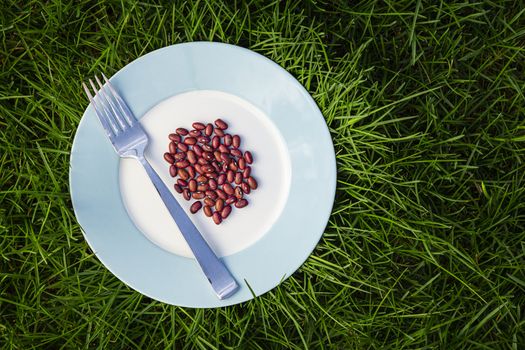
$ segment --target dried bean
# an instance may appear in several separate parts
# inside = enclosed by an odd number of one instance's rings
[[[197,138],[197,137],[201,136],[202,132],[201,134],[201,131],[197,130],[191,130],[189,133],[190,136],[193,137]]]
[[[225,206],[222,210],[221,213],[221,215],[222,219],[226,219],[230,214],[232,209],[230,205]]]
[[[201,157],[203,152],[202,148],[198,145],[197,144],[193,146],[193,150],[197,156]]]
[[[175,163],[178,168],[185,168],[191,164],[186,160],[181,160],[183,161],[179,161]]]
[[[177,193],[182,193],[183,191],[183,190],[177,183],[176,185],[175,183],[174,188]]]
[[[212,172],[208,173],[203,174],[210,179],[216,179],[218,175],[217,174],[216,172]]]
[[[217,186],[217,181],[214,179],[210,179],[209,182],[209,187],[212,191],[213,190],[217,189],[218,185]]]
[[[198,174],[202,174],[205,172],[201,169],[201,165],[199,164],[195,164],[195,169]]]
[[[214,121],[215,124],[218,129],[224,130],[228,128],[228,124],[221,119],[220,118]]]
[[[235,176],[235,175],[234,171],[230,170],[228,170],[227,173],[227,181],[230,182],[234,182]]]
[[[253,190],[257,189],[258,185],[256,180],[252,177],[250,176],[247,180],[248,184],[252,190]]]
[[[249,194],[251,191],[250,187],[247,183],[243,182],[242,184],[241,182],[241,187],[243,191],[245,194]]]
[[[197,181],[195,179],[191,179],[188,184],[188,187],[191,192],[195,192],[197,189]]]
[[[250,177],[251,173],[251,168],[250,166],[246,166],[246,167],[243,172],[243,178],[246,179]]]
[[[189,176],[188,172],[184,169],[179,169],[178,171],[178,175],[181,179],[186,180],[188,180]]]
[[[186,168],[186,169],[190,178],[191,178],[195,177],[196,173],[195,169],[191,165],[187,167]]]
[[[197,186],[197,191],[204,191],[208,190],[209,186],[208,184],[201,184]]]
[[[246,162],[244,158],[240,158],[238,161],[238,165],[239,169],[244,170],[246,167]]]
[[[192,145],[196,144],[197,140],[195,137],[193,137],[189,136],[191,137],[187,137],[184,139],[184,143],[187,145]]]
[[[202,146],[201,146],[204,151],[209,152],[213,152],[214,149],[208,144],[202,144]]]
[[[184,136],[188,134],[188,130],[184,128],[177,128],[176,131],[177,134],[181,136]]]
[[[217,195],[216,191],[210,190],[206,190],[208,191],[205,191],[206,196],[214,200],[218,198],[218,193]]]
[[[184,187],[188,186],[188,182],[182,179],[178,179],[177,182],[178,185],[182,187]]]
[[[232,136],[229,134],[225,134],[224,139],[224,145],[229,147],[230,146],[232,145]]]
[[[205,173],[209,173],[214,171],[215,170],[213,166],[209,165],[202,165],[201,168]]]
[[[168,134],[170,135],[168,136],[170,140],[175,142],[177,143],[181,141],[181,136],[175,133],[170,133],[172,134]]]
[[[235,161],[231,161],[228,166],[230,170],[231,169],[233,171],[237,171],[238,169],[238,167]]]
[[[243,195],[243,192],[240,186],[237,186],[235,189],[235,197],[239,198],[237,199],[242,199]]]
[[[182,143],[178,143],[177,146],[177,147],[180,151],[184,152],[188,151],[188,146],[186,144]]]
[[[205,206],[203,210],[204,212],[207,217],[211,217],[213,214],[212,209],[210,207],[206,206]]]
[[[215,207],[216,211],[221,212],[224,207],[224,200],[220,198],[215,202]],[[221,214],[222,216],[222,213]]]
[[[220,198],[224,200],[225,200],[229,197],[228,196],[223,190],[219,189],[215,190],[215,191]]]
[[[197,130],[201,130],[205,129],[205,125],[202,123],[198,122],[194,122],[192,125],[193,128]]]
[[[182,152],[178,153],[177,152],[174,156],[174,158],[176,161],[180,161],[185,159],[186,157],[186,153]]]
[[[197,161],[197,156],[193,150],[189,150],[187,153],[187,157],[188,161],[192,164],[195,164]]]
[[[210,163],[204,158],[200,158],[197,160],[198,164],[203,165],[207,165]]]
[[[234,194],[234,190],[232,186],[228,183],[225,183],[223,186],[224,193],[225,191],[228,195],[232,195]]]
[[[207,197],[205,198],[204,199],[204,204],[208,206],[213,207],[215,205],[215,201],[212,199],[208,197]]]
[[[235,207],[238,208],[242,208],[248,205],[248,201],[246,199],[242,199],[240,200],[235,203]]]
[[[203,199],[205,196],[204,192],[200,191],[199,191],[192,193],[193,200],[194,199]]]
[[[173,164],[172,164],[169,169],[169,172],[171,177],[175,177],[177,174],[177,170],[178,170],[176,166]]]
[[[253,157],[250,151],[245,151],[244,154],[244,158],[248,164],[252,164],[253,160]]]
[[[184,200],[185,198],[188,202],[191,198],[191,194],[190,192],[187,188],[183,190],[183,194]]]
[[[235,182],[238,186],[239,185],[242,183],[243,179],[242,173],[239,172],[235,174]]]
[[[229,148],[222,144],[218,146],[218,148],[221,153],[225,153],[229,154],[230,152]]]
[[[204,152],[203,154],[203,158],[208,161],[210,161],[214,159],[214,157],[212,153],[210,152]]]
[[[164,153],[164,158],[168,163],[173,164],[175,161],[174,157],[168,152]]]
[[[200,183],[205,183],[209,180],[204,176],[202,175],[198,177],[197,176],[197,181]]]
[[[221,152],[217,150],[218,151],[214,151],[213,155],[214,155],[216,161],[220,162],[221,160]]]
[[[220,174],[217,180],[218,185],[223,185],[226,180],[227,179],[225,174]]]
[[[234,135],[232,141],[232,146],[234,149],[238,149],[240,147],[241,139],[239,135]]]
[[[214,128],[212,124],[208,123],[205,128],[205,135],[209,137],[210,136],[212,135]]]
[[[191,205],[190,210],[191,213],[194,214],[200,210],[202,206],[202,203],[200,201],[196,201]]]
[[[237,198],[233,196],[231,196],[227,198],[225,202],[227,204],[233,204],[237,202]]]
[[[169,147],[169,153],[174,154],[177,152],[177,144],[174,142],[170,142],[168,149]]]
[[[225,134],[223,130],[216,128],[215,129],[215,134],[220,137],[224,137]]]
[[[231,148],[230,153],[233,155],[237,157],[242,157],[242,152],[240,150],[236,149],[232,149]]]
[[[214,136],[212,139],[212,147],[216,149],[217,148],[219,147],[220,143],[220,138],[218,136]]]
[[[216,212],[214,212],[212,217],[215,224],[218,225],[222,222],[222,219],[220,213]]]

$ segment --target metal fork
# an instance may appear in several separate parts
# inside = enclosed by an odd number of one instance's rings
[[[117,92],[108,79],[102,74],[105,82],[104,86],[96,75],[95,78],[98,88],[93,81],[89,79],[91,87],[95,93],[94,98],[85,83],[81,83],[99,119],[115,150],[120,157],[129,157],[137,159],[143,166],[191,249],[196,259],[218,297],[222,299],[229,297],[238,289],[238,285],[229,271],[214,253],[172,194],[144,156],[144,151],[148,143],[148,136],[123,99]]]

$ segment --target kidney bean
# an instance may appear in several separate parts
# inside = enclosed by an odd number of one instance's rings
[[[174,188],[177,193],[182,193],[183,191],[183,190],[177,183],[176,185],[175,183]]]
[[[206,190],[208,191],[205,191],[206,196],[208,196],[210,198],[214,200],[217,199],[218,195],[216,192],[217,191],[210,190]]]
[[[176,131],[177,134],[181,136],[184,136],[188,135],[188,130],[184,128],[177,128]]]
[[[210,179],[209,182],[209,187],[212,191],[213,190],[217,189],[218,185],[217,186],[217,181],[214,179]]]
[[[242,191],[246,194],[249,194],[251,192],[251,188],[250,187],[247,183],[244,182],[242,183],[241,184]]]
[[[214,136],[212,139],[212,147],[216,149],[217,148],[218,148],[220,144],[220,140],[219,136]]]
[[[202,144],[206,144],[210,141],[209,137],[205,136],[201,136],[196,140]]]
[[[202,123],[198,122],[194,122],[192,125],[193,128],[197,130],[204,130],[206,126]]]
[[[179,169],[178,171],[178,175],[181,179],[186,180],[188,180],[189,176],[188,172],[184,169]]]
[[[215,191],[220,198],[224,200],[225,200],[229,197],[228,196],[223,190],[219,189],[215,190]]]
[[[230,156],[226,153],[221,153],[221,156],[220,154],[221,159],[224,163],[229,164],[231,160]]]
[[[250,166],[246,166],[246,167],[243,172],[243,178],[246,179],[250,177],[251,173],[251,168]]]
[[[196,201],[191,205],[190,210],[191,213],[194,214],[200,210],[202,206],[202,203],[200,201]]]
[[[208,190],[209,186],[208,184],[201,184],[197,186],[197,191],[204,191]]]
[[[235,161],[231,161],[228,166],[229,166],[229,170],[230,169],[233,171],[237,171],[238,169],[238,167]]]
[[[177,170],[178,170],[176,166],[177,165],[172,164],[171,166],[170,164],[169,172],[171,177],[175,177],[177,174]]]
[[[242,208],[247,206],[248,205],[248,201],[245,199],[241,199],[239,200],[235,203],[235,207],[238,208]]]
[[[218,151],[214,151],[213,154],[214,156],[216,161],[220,162],[221,160],[221,152],[217,150]]]
[[[230,154],[231,154],[236,157],[242,157],[242,152],[240,150],[236,149],[232,149],[230,150]]]
[[[215,205],[215,201],[212,199],[208,197],[207,197],[205,198],[204,199],[204,204],[208,206],[213,207]]]
[[[238,149],[240,147],[241,139],[239,135],[234,135],[232,141],[232,146],[234,149]]]
[[[230,205],[225,206],[222,210],[221,213],[221,215],[222,219],[226,219],[230,214],[232,209]]]
[[[202,174],[205,172],[202,169],[200,164],[195,164],[195,169],[198,174]]]
[[[177,146],[177,147],[180,151],[184,152],[188,151],[188,146],[186,144],[182,143],[178,143]]]
[[[191,164],[186,160],[181,160],[183,161],[179,161],[175,163],[178,168],[185,168]]]
[[[226,176],[227,174],[227,181],[230,182],[234,182],[235,176],[235,175],[234,171],[230,170],[228,170]]]
[[[214,128],[216,129],[214,130],[216,135],[220,137],[224,137],[225,135],[224,131],[218,128]]]
[[[229,196],[225,201],[226,204],[233,204],[237,202],[237,198],[233,196]]]
[[[197,137],[201,136],[202,132],[198,130],[191,130],[189,133],[190,136],[195,138],[199,138]]]
[[[170,142],[168,149],[169,147],[169,153],[173,154],[177,153],[177,144],[174,142]]]
[[[232,186],[228,183],[225,183],[223,186],[223,188],[224,192],[228,194],[228,195],[232,195],[234,194],[234,190]]]
[[[197,182],[201,183],[205,183],[209,181],[208,180],[205,176],[201,175],[202,176],[197,177]]]
[[[184,139],[184,143],[187,145],[193,145],[197,143],[197,139],[194,137],[193,137],[189,136],[191,137],[187,137]]]
[[[205,151],[207,152],[202,153],[204,154],[202,155],[205,160],[210,161],[214,159],[213,153]]]
[[[198,157],[201,157],[202,155],[203,150],[202,149],[199,145],[196,144],[193,146],[193,150]]]
[[[208,173],[203,174],[210,179],[216,179],[218,175],[217,174],[216,172],[212,172]]]
[[[230,152],[229,148],[222,144],[218,146],[219,151],[222,153],[224,153],[229,154]]]
[[[212,218],[213,220],[216,225],[220,225],[222,221],[222,218],[219,212],[214,212]]]
[[[192,164],[195,164],[197,161],[197,156],[193,150],[189,150],[187,153],[187,157],[188,161]]]
[[[188,183],[188,187],[191,192],[195,192],[197,189],[197,181],[195,179],[191,179]]]
[[[238,165],[239,169],[244,170],[246,167],[246,162],[244,158],[240,158],[238,161]]]
[[[202,144],[202,146],[201,146],[204,151],[209,152],[213,152],[214,149],[208,144]]]
[[[228,124],[221,119],[219,118],[220,119],[216,119],[214,123],[218,129],[224,130],[228,128]]]
[[[242,199],[243,195],[243,192],[240,186],[237,186],[235,189],[234,194],[235,192],[235,197],[239,199]]]
[[[229,167],[229,163],[223,162],[222,166],[221,167],[222,172],[226,172],[227,171]]]
[[[224,145],[229,147],[230,146],[232,145],[232,135],[228,134],[225,134],[224,139]]]
[[[203,199],[205,196],[204,192],[200,191],[199,191],[192,193],[193,200],[194,199]]]
[[[201,168],[205,173],[209,173],[214,171],[214,167],[210,165],[202,165]]]
[[[191,194],[190,192],[187,188],[183,190],[183,194],[184,200],[185,198],[188,202],[191,198]]]
[[[195,169],[191,165],[187,167],[186,168],[186,169],[190,178],[191,178],[195,177],[196,173]]]
[[[177,162],[185,159],[186,157],[186,153],[182,152],[178,153],[177,153],[173,156],[174,158]]]
[[[239,185],[242,183],[243,179],[242,173],[239,172],[235,174],[235,182],[238,186]]]
[[[212,135],[214,128],[212,124],[208,123],[205,128],[205,135],[209,137],[210,136]]]
[[[247,180],[248,184],[252,190],[253,190],[257,189],[258,185],[256,180],[252,177],[250,176]]]
[[[180,142],[181,140],[181,136],[175,133],[170,133],[172,134],[168,134],[170,135],[168,136],[170,140],[175,142],[176,143]]]
[[[178,185],[182,187],[186,187],[188,184],[188,182],[182,179],[178,179],[177,182]]]
[[[208,217],[212,217],[213,213],[211,208],[207,206],[205,206],[203,210],[206,216]]]
[[[173,164],[175,161],[174,157],[168,152],[166,152],[165,154],[164,152],[164,157],[165,161],[171,164]]]
[[[218,178],[217,177],[217,181],[218,185],[223,185],[225,182],[227,178],[225,174],[220,174]]]
[[[253,157],[250,151],[245,151],[244,154],[244,158],[248,164],[252,164],[253,160]]]
[[[216,211],[221,212],[224,207],[224,200],[220,198],[218,199],[217,199],[215,203],[215,207]],[[222,213],[221,214],[222,216]]]

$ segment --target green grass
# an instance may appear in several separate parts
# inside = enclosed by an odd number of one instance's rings
[[[189,349],[523,349],[525,343],[524,305],[525,301],[525,11],[520,1],[467,1],[454,4],[436,1],[260,1],[181,1],[150,4],[128,1],[100,4],[90,1],[7,1],[0,4],[0,349],[162,349],[166,348]],[[256,299],[237,306],[209,310],[180,308],[156,302],[128,288],[103,267],[88,247],[75,220],[68,191],[68,162],[73,136],[86,103],[79,83],[100,70],[110,75],[139,56],[163,46],[193,40],[211,40],[241,45],[267,56],[293,74],[312,95],[322,111],[333,137],[338,167],[338,187],[334,209],[321,242],[303,266],[276,289]]]

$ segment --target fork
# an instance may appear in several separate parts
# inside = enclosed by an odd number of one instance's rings
[[[144,151],[148,143],[148,136],[124,100],[118,93],[104,74],[101,74],[106,84],[102,84],[99,78],[95,75],[95,80],[98,86],[89,78],[89,82],[96,97],[93,97],[86,83],[82,83],[84,90],[117,154],[121,157],[128,157],[136,159],[142,164],[164,203],[172,216],[193,253],[197,261],[219,299],[224,299],[232,295],[238,289],[238,285],[228,269],[215,254],[175,198],[144,156]]]

